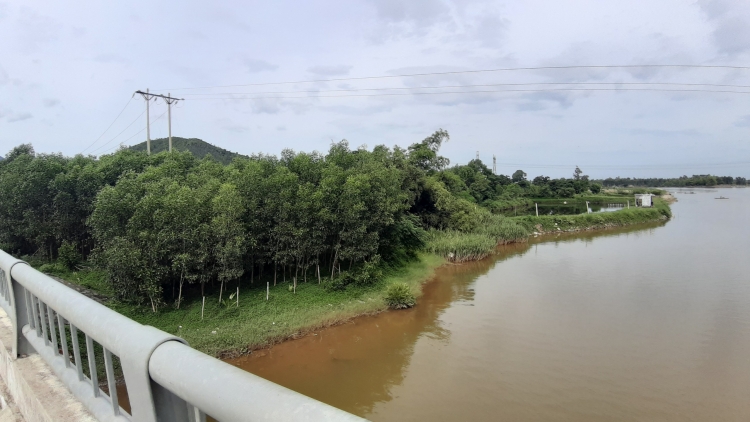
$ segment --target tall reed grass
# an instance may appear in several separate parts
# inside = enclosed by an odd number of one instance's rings
[[[526,228],[503,216],[488,213],[480,215],[475,223],[473,230],[467,232],[452,230],[434,230],[430,232],[426,244],[426,250],[444,257],[453,262],[461,262],[481,259],[493,253],[497,245],[509,243],[527,241],[529,232]]]
[[[491,254],[498,243],[491,237],[485,234],[459,232],[454,230],[431,230],[428,234],[428,238],[425,249],[429,252],[434,253],[447,259],[453,262],[462,262],[481,259]]]

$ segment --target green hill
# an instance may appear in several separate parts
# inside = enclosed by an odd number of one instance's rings
[[[202,158],[208,154],[218,161],[224,164],[229,164],[233,158],[243,156],[213,145],[200,139],[194,138],[189,138],[173,137],[172,140],[173,149],[181,151],[189,151],[198,158]],[[159,139],[151,140],[151,152],[156,153],[168,150],[168,138],[161,138]],[[132,146],[128,149],[139,151],[146,151],[146,141]]]

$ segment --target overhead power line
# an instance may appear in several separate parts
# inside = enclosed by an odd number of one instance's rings
[[[129,128],[146,112],[144,111],[143,111],[127,126],[119,133],[109,140],[97,148],[91,151],[91,153],[93,153],[99,150],[109,144],[114,140],[117,138]]]
[[[720,93],[743,94],[750,94],[750,91],[717,90],[703,89],[671,89],[649,88],[541,88],[539,89],[518,89],[496,90],[454,91],[428,92],[390,93],[364,94],[342,95],[292,96],[249,96],[215,97],[193,98],[193,100],[244,100],[267,99],[300,99],[323,98],[344,98],[367,97],[378,97],[401,96],[419,95],[480,94],[514,93],[557,92],[570,92],[574,91],[583,92],[600,92],[605,91],[616,92],[639,91],[687,93]]]
[[[750,88],[750,85],[715,84],[707,83],[686,83],[664,82],[539,82],[535,83],[508,83],[486,84],[454,85],[406,87],[361,88],[324,90],[273,91],[239,92],[202,93],[184,94],[186,96],[237,95],[274,94],[315,93],[376,91],[403,90],[441,89],[456,88],[470,88],[491,87],[514,86],[553,86],[558,85],[569,86],[573,85],[594,86],[604,85],[633,86],[668,86],[711,87],[734,88],[743,89]]]
[[[698,69],[750,70],[750,66],[708,65],[664,64],[645,64],[643,65],[585,65],[551,66],[520,67],[473,70],[416,73],[393,75],[367,76],[361,77],[339,78],[304,80],[277,82],[272,82],[245,84],[223,85],[194,87],[168,88],[157,89],[157,91],[163,91],[170,90],[174,91],[183,90],[205,89],[250,86],[279,85],[305,83],[349,81],[358,80],[388,79],[397,78],[465,74],[538,70],[558,70],[581,69],[624,69],[647,68],[673,68]]]
[[[138,135],[142,133],[142,132],[147,129],[145,127],[143,128],[126,139],[122,141],[117,145],[109,149],[104,151],[100,154],[98,155],[103,155],[117,148],[122,144],[124,144],[131,139]],[[157,117],[158,118],[153,119],[153,123],[157,121],[166,114],[167,114],[167,110]],[[139,118],[142,116],[138,116]],[[143,115],[143,113],[140,114]]]
[[[104,135],[114,124],[119,118],[128,106],[132,100],[132,96],[126,103],[125,105],[120,112],[105,130],[106,131],[102,132],[98,138],[82,151],[80,152],[81,154],[90,148],[100,140]]]

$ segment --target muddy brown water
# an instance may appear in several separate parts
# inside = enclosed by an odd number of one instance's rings
[[[229,362],[250,372],[330,404],[375,421],[411,420],[586,421],[750,421],[750,189],[720,190],[729,200],[714,200],[720,193],[692,189],[696,194],[675,193],[680,202],[673,205],[675,218],[666,224],[635,227],[622,230],[541,238],[525,244],[502,247],[497,255],[478,263],[441,267],[414,309],[364,317]]]

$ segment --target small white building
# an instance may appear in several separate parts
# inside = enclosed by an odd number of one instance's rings
[[[636,206],[645,207],[652,207],[653,205],[652,197],[656,196],[652,194],[635,194],[635,200]]]

